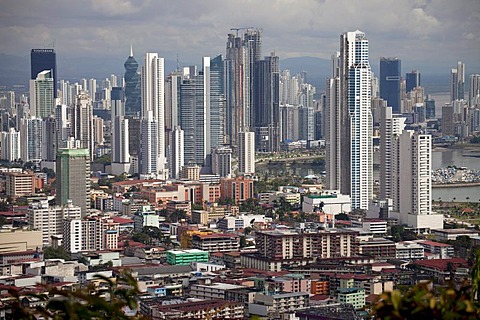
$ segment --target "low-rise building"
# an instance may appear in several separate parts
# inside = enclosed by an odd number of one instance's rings
[[[479,236],[479,234],[478,230],[468,229],[435,229],[431,231],[435,237],[436,240],[441,241],[456,240],[458,236],[468,236],[470,237],[475,236]]]
[[[194,284],[190,286],[190,296],[195,298],[202,299],[225,299],[226,295],[226,291],[236,289],[240,289],[245,288],[245,286],[229,284],[227,283],[213,283],[211,284]]]
[[[283,314],[295,312],[297,310],[307,308],[309,305],[309,298],[310,294],[306,292],[299,292],[297,293],[283,293],[268,295],[257,293],[254,298],[254,302],[249,304],[249,310],[250,315],[255,315],[272,318]]]
[[[193,248],[210,252],[223,252],[238,251],[240,248],[240,239],[239,235],[227,233],[223,234],[219,233],[215,233],[213,234],[193,234],[191,242],[192,248]]]
[[[413,242],[406,241],[404,242],[397,243],[395,244],[396,248],[396,259],[423,259],[425,256],[424,251],[425,251],[423,246],[417,243]]]
[[[350,196],[346,195],[342,195],[339,191],[325,191],[320,194],[312,194],[308,195],[303,198],[302,209],[303,212],[310,213],[314,212],[318,208],[322,208],[323,211],[327,213],[334,214],[349,212],[351,211],[351,203]]]
[[[365,305],[365,290],[362,288],[342,288],[344,289],[339,289],[338,292],[337,299],[339,303],[344,303],[353,305],[355,309],[360,309],[364,307]]]
[[[166,260],[168,264],[173,265],[189,265],[193,262],[209,262],[209,253],[210,252],[196,249],[190,249],[188,250],[168,250],[166,254]]]

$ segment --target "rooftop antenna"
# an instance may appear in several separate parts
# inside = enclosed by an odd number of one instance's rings
[[[133,47],[131,43],[130,46],[130,57],[133,57]]]
[[[176,61],[177,65],[176,67],[176,71],[178,72],[180,71],[179,56],[178,52],[177,51]]]

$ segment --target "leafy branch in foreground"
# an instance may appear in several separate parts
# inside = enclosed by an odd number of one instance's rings
[[[144,319],[140,316],[134,317],[128,316],[123,312],[127,307],[131,310],[135,310],[138,304],[136,298],[138,297],[139,291],[136,280],[129,273],[122,273],[113,280],[107,277],[99,275],[95,276],[97,281],[93,281],[87,286],[72,290],[45,287],[47,293],[37,294],[32,293],[24,294],[15,291],[9,292],[15,299],[13,306],[12,319],[38,319],[39,315],[47,319],[68,319],[72,320],[95,319]],[[38,305],[34,308],[23,307],[22,300],[24,297],[37,299],[46,303]]]

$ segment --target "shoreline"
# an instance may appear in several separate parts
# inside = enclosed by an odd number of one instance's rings
[[[473,187],[480,186],[480,182],[474,182],[470,183],[458,183],[440,184],[432,184],[432,188],[450,188],[450,187],[454,188],[469,187]]]

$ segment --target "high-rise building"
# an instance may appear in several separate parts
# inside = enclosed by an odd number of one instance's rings
[[[256,139],[256,150],[266,152],[278,152],[280,149],[280,126],[279,93],[280,77],[279,62],[279,58],[273,54],[267,57],[263,60],[259,60],[255,62],[254,75],[253,96],[252,103],[253,125],[255,129]]]
[[[213,150],[212,155],[212,173],[220,176],[221,177],[230,177],[232,174],[232,151],[231,147],[225,145],[223,146],[219,146]]]
[[[327,185],[330,190],[338,190],[343,189],[342,193],[347,194],[350,190],[346,191],[346,186],[341,183],[347,179],[341,177],[347,173],[341,167],[346,165],[341,161],[346,157],[342,155],[344,148],[342,148],[342,140],[344,132],[342,130],[342,124],[348,116],[345,112],[345,108],[341,109],[341,101],[340,70],[340,52],[336,52],[331,58],[332,66],[332,71],[331,78],[327,80],[326,87],[325,116],[326,163],[326,177]]]
[[[130,54],[125,63],[124,64],[125,72],[124,76],[125,86],[125,115],[130,116],[138,116],[141,110],[141,104],[140,81],[140,77],[137,71],[138,67],[138,63],[133,56],[133,49],[131,46]]]
[[[416,87],[422,86],[421,85],[421,75],[419,71],[417,70],[413,70],[409,73],[406,73],[406,91],[407,93],[411,91]]]
[[[239,137],[239,142],[238,147],[239,151],[238,156],[238,171],[240,175],[255,175],[255,133],[246,131],[247,132],[240,132]]]
[[[455,133],[455,129],[454,110],[454,106],[450,103],[446,103],[442,108],[442,116],[441,129],[442,135],[447,136],[453,136]]]
[[[425,103],[426,115],[426,119],[436,119],[435,102],[435,100],[430,96],[428,94],[424,102]]]
[[[393,114],[392,107],[381,107],[380,132],[381,136],[380,143],[380,200],[393,199],[392,178],[393,149],[397,138],[401,134],[405,127],[406,118]]]
[[[184,132],[184,155],[185,163],[191,165],[195,164],[202,166],[206,164],[206,157],[210,150],[210,110],[211,106],[210,93],[210,58],[204,56],[202,69],[199,73],[196,68],[190,68],[191,74],[187,74],[181,84],[180,97],[180,126]]]
[[[96,100],[96,96],[97,84],[96,79],[92,78],[88,80],[88,90],[90,97],[94,103]]]
[[[354,32],[348,32],[341,35],[340,65],[341,107],[349,111],[342,114],[341,143],[343,148],[348,147],[348,151],[342,150],[341,160],[342,170],[349,172],[341,179],[349,179],[350,194],[352,203],[352,209],[368,209],[368,204],[373,192],[373,154],[371,100],[371,71],[368,58],[368,41],[364,33],[358,30]],[[341,185],[346,186],[345,181]]]
[[[90,97],[87,92],[81,92],[76,98],[76,102],[72,109],[71,122],[72,120],[72,135],[74,139],[79,141],[80,148],[87,149],[89,150],[90,158],[92,161],[95,153],[93,121],[93,108],[92,101]]]
[[[170,171],[171,177],[175,179],[179,179],[182,167],[185,165],[184,156],[184,132],[179,126],[175,126],[171,132],[170,147]]]
[[[165,123],[164,88],[164,59],[158,57],[158,53],[146,53],[144,65],[142,68],[142,74],[141,78],[142,82],[141,88],[142,108],[141,116],[142,120],[141,131],[141,155],[140,166],[142,174],[154,175],[161,178],[168,178],[166,167],[165,148]],[[157,127],[153,128],[154,123]]]
[[[432,229],[436,228],[440,229],[443,228],[443,215],[433,213],[431,208],[431,136],[426,134],[422,134],[409,130],[404,130],[397,140],[397,142],[394,147],[394,157],[392,178],[394,194],[393,203],[394,211],[399,212],[399,220],[401,224],[405,224],[418,230]]]
[[[393,113],[397,114],[401,112],[401,97],[400,93],[401,71],[401,60],[397,58],[383,58],[383,56],[380,60],[380,97],[387,101],[387,106],[392,106]]]
[[[31,49],[31,78],[32,80],[36,79],[39,73],[46,70],[51,70],[51,76],[53,80],[53,94],[55,99],[57,96],[57,77],[56,54],[54,49]]]
[[[129,172],[130,159],[129,146],[129,120],[125,118],[125,110],[123,92],[122,87],[113,87],[111,93],[111,101],[112,105],[111,114],[111,125],[112,169],[112,174],[121,174],[125,172]]]
[[[40,72],[39,72],[35,79],[30,81],[30,109],[31,115],[40,118],[44,118],[49,116],[53,113],[54,107],[54,81],[51,70],[45,70]]]
[[[30,161],[37,165],[44,159],[44,124],[43,120],[38,118],[33,117],[31,118],[21,119],[20,124],[20,135],[22,139],[21,148],[21,158],[25,161]]]
[[[82,216],[88,215],[90,208],[90,154],[88,149],[59,149],[57,153],[56,166],[56,202],[60,205],[67,205],[71,199],[73,205],[81,207]]]
[[[16,131],[15,128],[9,128],[9,130],[4,132],[0,132],[0,141],[1,145],[0,154],[1,158],[9,161],[13,161],[17,160],[21,158],[21,145],[20,132]]]
[[[63,229],[63,223],[64,219],[79,219],[82,214],[81,208],[72,204],[69,200],[65,205],[59,206],[49,206],[48,200],[40,200],[42,201],[32,203],[28,209],[27,213],[27,217],[29,225],[32,229],[40,230],[42,233],[42,241],[44,246],[52,245],[52,236],[62,235]]]
[[[210,60],[210,125],[210,148],[215,148],[225,142],[225,105],[224,82],[224,65],[221,54]]]
[[[228,34],[226,51],[225,66],[225,76],[226,110],[226,134],[229,144],[237,146],[239,133],[250,128],[250,72],[250,57],[247,45],[243,39],[236,34]]]
[[[472,106],[476,104],[480,104],[480,74],[471,74],[470,76],[469,97],[469,102],[470,106]]]
[[[450,100],[452,101],[465,99],[464,91],[465,87],[465,64],[460,61],[458,61],[457,66],[457,68],[451,70],[450,94]]]

